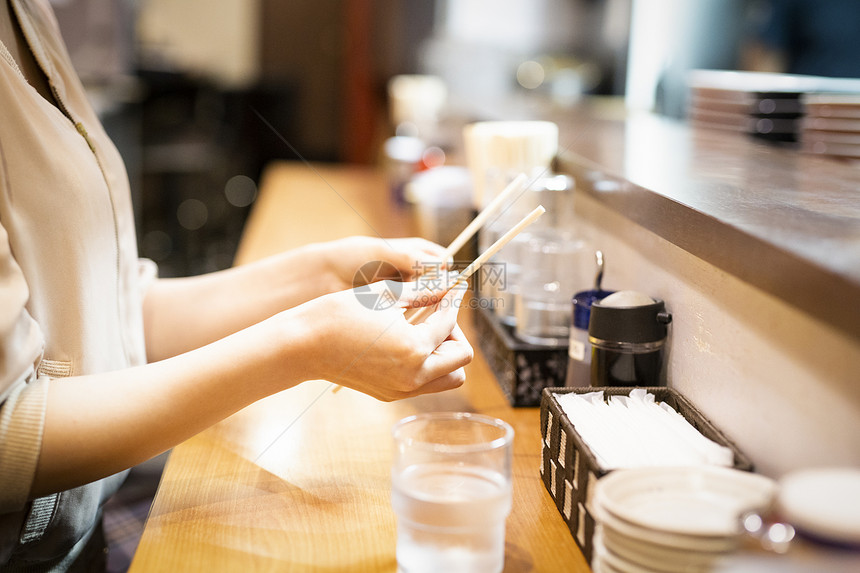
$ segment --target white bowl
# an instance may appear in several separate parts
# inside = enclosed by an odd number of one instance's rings
[[[658,467],[617,470],[598,480],[592,505],[599,506],[607,513],[641,529],[690,537],[717,538],[732,538],[740,533],[739,516],[745,511],[764,508],[772,502],[776,487],[774,480],[760,475],[722,467],[699,466],[671,468]]]

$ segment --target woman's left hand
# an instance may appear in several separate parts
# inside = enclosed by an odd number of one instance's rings
[[[256,262],[205,275],[175,279],[160,279],[148,290],[145,304],[147,352],[149,360],[158,360],[199,347],[283,311],[324,295],[357,287],[381,280],[412,281],[418,276],[447,267],[443,247],[421,238],[387,239],[358,236],[327,242],[312,244],[278,254]]]
[[[442,269],[447,269],[448,261],[442,261],[446,251],[442,246],[421,238],[409,238],[387,239],[360,236],[356,236],[315,245],[320,249],[325,267],[331,274],[334,280],[332,291],[357,287],[381,280],[411,281],[424,274],[436,272]]]

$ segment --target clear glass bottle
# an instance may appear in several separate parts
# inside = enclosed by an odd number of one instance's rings
[[[529,203],[544,205],[548,212],[518,237],[516,255],[519,259],[514,294],[515,335],[522,340],[530,343],[565,347],[569,341],[571,314],[570,297],[586,286],[590,278],[590,262],[593,257],[593,251],[588,243],[574,231],[574,200],[575,186],[572,178],[564,175],[547,175],[535,181],[528,189]]]
[[[471,163],[480,171],[480,184],[476,186],[480,198],[479,209],[486,207],[511,181],[524,172],[531,183],[542,180],[550,170],[550,165],[558,150],[558,126],[548,121],[490,121],[473,124],[465,131]],[[482,298],[488,299],[486,306],[494,309],[501,321],[512,326],[515,321],[516,292],[518,288],[522,253],[527,237],[518,237],[502,249],[482,270],[478,278],[478,292]],[[482,252],[538,205],[532,192],[524,192],[515,197],[484,225],[478,235],[479,252]]]

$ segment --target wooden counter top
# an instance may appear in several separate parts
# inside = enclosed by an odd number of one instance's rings
[[[585,572],[590,571],[539,476],[541,439],[538,408],[510,408],[478,349],[475,359],[467,369],[467,384],[455,391],[385,404],[351,390],[332,393],[328,381],[309,382],[261,401],[176,447],[170,456],[131,569],[132,573],[155,571],[318,571],[395,572],[395,520],[390,504],[391,425],[400,418],[420,411],[475,411],[506,419],[515,428],[513,509],[507,523],[505,572],[554,571]],[[389,204],[383,179],[377,172],[362,168],[309,166],[285,163],[273,165],[266,173],[260,195],[246,227],[236,262],[243,263],[311,241],[326,240],[359,233],[404,236],[412,233],[410,217]],[[459,319],[468,337],[471,333],[472,319],[464,308]]]

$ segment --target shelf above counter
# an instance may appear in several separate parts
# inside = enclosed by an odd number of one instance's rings
[[[666,240],[722,270],[810,314],[860,340],[860,164],[802,154],[794,149],[761,142],[741,133],[690,127],[684,123],[652,115],[622,116],[597,112],[587,106],[552,118],[559,124],[561,135],[557,169],[575,176],[579,190]]]

